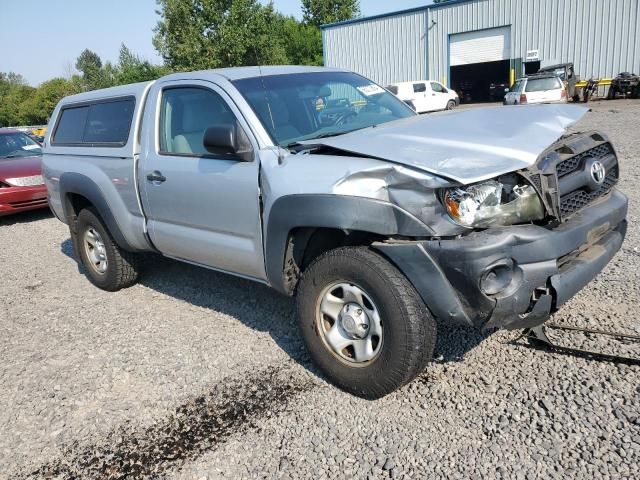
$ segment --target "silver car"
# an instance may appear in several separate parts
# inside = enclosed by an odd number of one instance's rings
[[[345,390],[369,398],[378,398],[406,384],[425,369],[435,350],[436,320],[480,328],[523,328],[539,325],[598,274],[620,248],[626,231],[627,198],[615,188],[620,173],[615,149],[602,132],[563,136],[566,128],[581,118],[586,108],[560,105],[475,109],[419,116],[394,95],[362,76],[344,70],[304,67],[248,67],[168,75],[156,81],[84,93],[62,99],[53,113],[44,146],[43,172],[52,210],[69,228],[77,259],[94,285],[111,292],[134,284],[140,273],[139,253],[151,252],[263,283],[284,294],[297,297],[300,332],[314,360],[329,379]]]

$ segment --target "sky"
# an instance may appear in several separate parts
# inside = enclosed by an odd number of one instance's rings
[[[12,71],[23,75],[33,87],[50,78],[69,75],[74,72],[73,66],[77,57],[86,47],[99,54],[103,61],[116,61],[121,44],[125,43],[133,52],[155,63],[161,63],[160,59],[152,44],[153,29],[158,19],[155,0],[5,0],[0,0],[0,72]],[[361,14],[368,16],[426,5],[432,0],[360,0]],[[275,8],[285,14],[301,18],[300,0],[273,0]],[[268,0],[259,0],[266,4]]]

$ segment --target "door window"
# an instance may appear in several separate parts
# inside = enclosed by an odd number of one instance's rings
[[[227,125],[237,127],[237,119],[223,98],[215,92],[206,88],[190,87],[167,88],[163,93],[160,116],[160,153],[193,156],[209,155],[203,143],[205,129],[209,127]]]
[[[413,89],[414,93],[419,93],[426,92],[426,85],[423,83],[417,83],[413,84]]]
[[[434,92],[439,93],[445,93],[444,87],[440,84],[436,82],[430,82],[431,88]]]

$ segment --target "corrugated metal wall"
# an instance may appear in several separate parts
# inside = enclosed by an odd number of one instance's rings
[[[449,68],[449,35],[464,32],[511,25],[511,59],[524,58],[527,50],[539,50],[542,61],[574,62],[577,72],[582,78],[597,77],[612,77],[622,71],[640,72],[640,0],[471,0],[397,15],[324,28],[325,65],[352,69],[381,83],[427,78],[448,82]],[[428,73],[425,67],[428,58]]]
[[[449,35],[462,32],[511,25],[511,59],[524,58],[527,50],[539,50],[541,60],[554,63],[573,62],[577,73],[583,78],[596,77],[612,77],[622,71],[640,72],[640,2],[636,0],[478,0],[429,9],[427,20],[431,26],[429,33],[429,77],[448,81],[448,45]]]
[[[349,69],[361,74],[381,84],[424,78],[427,74],[426,50],[426,11],[418,11],[395,16],[369,20],[326,29],[323,29],[323,41],[325,65]]]

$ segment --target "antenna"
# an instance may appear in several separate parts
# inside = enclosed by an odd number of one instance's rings
[[[273,119],[272,109],[271,109],[269,96],[267,94],[266,86],[265,86],[262,72],[261,67],[261,62],[255,45],[256,44],[252,45],[258,69],[259,69],[259,75],[263,90],[265,101],[269,115],[269,118],[273,129],[275,130],[275,123]]]

